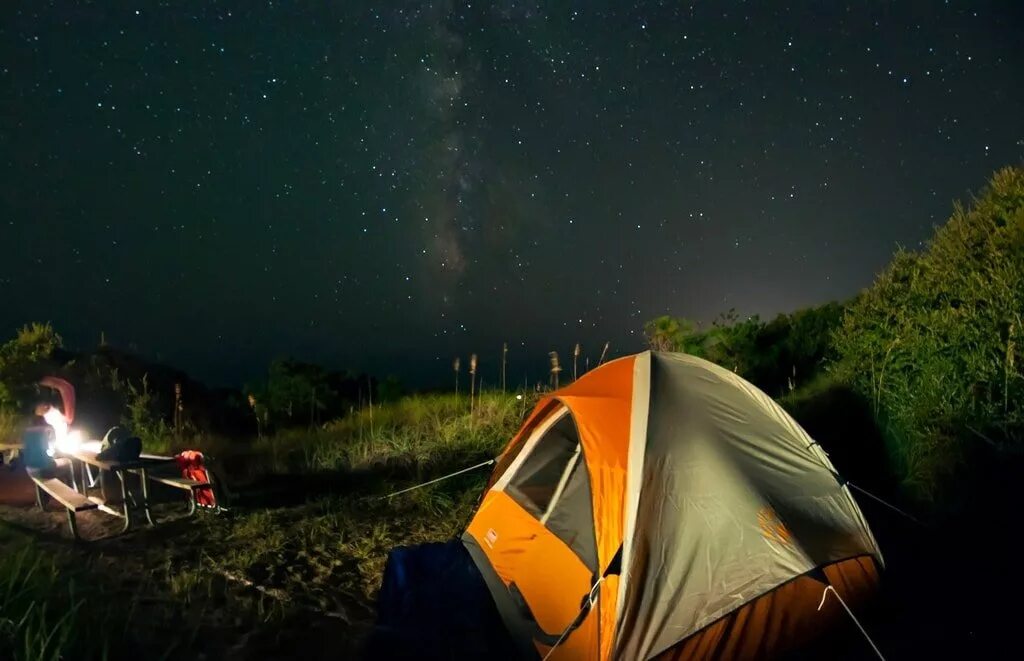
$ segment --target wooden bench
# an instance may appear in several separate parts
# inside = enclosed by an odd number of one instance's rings
[[[149,479],[169,486],[187,491],[189,495],[189,505],[188,516],[193,515],[197,510],[196,490],[202,488],[213,487],[209,482],[202,482],[182,477],[166,476],[149,473],[148,475]]]
[[[57,478],[45,474],[35,469],[28,469],[28,474],[35,484],[37,504],[41,510],[46,508],[43,499],[43,491],[62,504],[66,509],[70,528],[73,536],[76,540],[81,539],[77,528],[76,513],[84,511],[97,509],[98,504],[89,498],[79,493]]]
[[[196,490],[203,488],[211,488],[214,486],[209,482],[204,482],[179,476],[156,473],[151,469],[146,471],[146,478],[152,481],[157,482],[175,488],[187,491],[189,495],[189,505],[188,516],[193,515],[197,509]],[[154,455],[146,455],[144,454],[139,457],[142,459],[168,459]],[[130,471],[136,473],[142,473],[138,470]]]

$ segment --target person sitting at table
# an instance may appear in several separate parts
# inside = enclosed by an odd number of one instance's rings
[[[42,401],[35,407],[35,414],[43,419],[47,425],[53,428],[56,439],[60,440],[67,436],[70,425],[74,420],[75,414],[75,388],[67,381],[58,377],[48,376],[40,380],[40,385],[56,390],[59,394],[63,410],[48,401]]]
[[[39,473],[49,474],[59,465],[52,456],[56,441],[59,437],[67,434],[68,422],[62,411],[49,401],[44,400],[37,403],[34,409],[33,421],[25,429],[23,433],[21,456],[26,469]]]
[[[25,428],[22,439],[21,459],[26,469],[33,471],[52,471],[57,465],[49,453],[50,448],[54,440],[54,429],[47,424],[33,424]]]
[[[67,461],[58,462],[53,459],[52,454],[56,442],[66,437],[71,423],[74,419],[75,401],[75,388],[67,381],[58,377],[48,376],[40,380],[39,385],[58,391],[63,411],[50,398],[45,396],[39,400],[34,408],[35,420],[24,432],[22,454],[25,467],[36,471],[49,472]]]

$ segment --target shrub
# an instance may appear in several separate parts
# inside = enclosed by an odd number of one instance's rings
[[[1024,169],[1007,168],[996,173],[981,194],[967,207],[957,204],[949,221],[937,230],[925,249],[918,253],[900,251],[874,284],[855,299],[835,336],[835,348],[840,359],[833,373],[865,395],[894,440],[896,466],[917,495],[932,500],[963,464],[967,456],[983,448],[1006,452],[1020,452],[1024,418],[1024,382],[1016,355],[1021,342],[1024,313]]]
[[[0,406],[8,409],[22,407],[35,392],[37,382],[49,369],[53,353],[62,346],[62,339],[54,330],[50,324],[33,323],[20,328],[15,338],[0,346]]]

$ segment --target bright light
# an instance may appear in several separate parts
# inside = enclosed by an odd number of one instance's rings
[[[44,421],[53,428],[58,444],[68,433],[68,423],[63,413],[58,408],[50,407],[43,415]]]
[[[55,447],[56,451],[65,454],[76,451],[83,445],[84,438],[81,430],[69,430],[62,436],[58,436],[55,442]]]
[[[81,450],[92,453],[99,453],[102,448],[102,441],[96,440],[91,441],[86,441],[81,443]]]
[[[521,394],[517,394],[516,396],[516,400],[522,400],[523,398]]]

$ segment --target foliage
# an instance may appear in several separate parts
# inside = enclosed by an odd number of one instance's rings
[[[752,352],[755,358],[745,376],[768,393],[780,396],[813,381],[823,373],[826,366],[833,357],[832,335],[841,323],[844,309],[842,303],[830,302],[823,305],[801,309],[789,314],[780,314],[759,329]]]
[[[644,332],[650,348],[656,351],[674,351],[697,355],[703,355],[703,337],[700,333],[696,323],[687,319],[663,315],[645,323]]]
[[[389,376],[377,384],[377,401],[382,403],[398,401],[405,393],[405,390],[400,380],[394,376]]]
[[[712,328],[708,330],[702,343],[703,349],[703,357],[744,376],[748,375],[760,365],[761,358],[757,341],[764,326],[757,315],[741,320],[733,309],[714,320]]]
[[[282,427],[301,425],[313,425],[327,408],[334,402],[336,395],[328,381],[328,373],[321,366],[288,359],[277,359],[270,366],[266,382],[260,386],[248,388],[255,401],[254,409],[263,420]]]
[[[651,349],[682,352],[704,358],[736,372],[771,394],[781,395],[814,378],[820,373],[831,354],[831,335],[841,322],[843,306],[832,302],[819,306],[802,309],[790,314],[781,314],[766,325],[757,315],[741,320],[733,309],[722,315],[706,330],[701,331],[696,323],[684,319],[662,316],[645,324],[645,334]]]
[[[122,423],[133,435],[138,436],[147,450],[153,450],[164,447],[172,431],[163,416],[155,394],[150,390],[148,375],[144,375],[139,385],[126,380],[124,386],[126,394],[125,401],[125,414],[122,419]]]
[[[896,460],[908,484],[921,496],[932,498],[971,453],[983,448],[1007,452],[1021,452],[1024,427],[1024,384],[1017,355],[1021,343],[1024,317],[1024,169],[1008,168],[997,172],[983,192],[966,207],[957,204],[948,223],[939,229],[922,253],[900,251],[886,270],[850,307],[834,340],[840,360],[834,374],[864,393],[896,442]]]
[[[36,384],[51,366],[51,359],[55,351],[62,347],[62,339],[54,330],[50,324],[33,323],[20,328],[13,339],[0,346],[0,407],[13,408],[23,408],[36,391]]]

